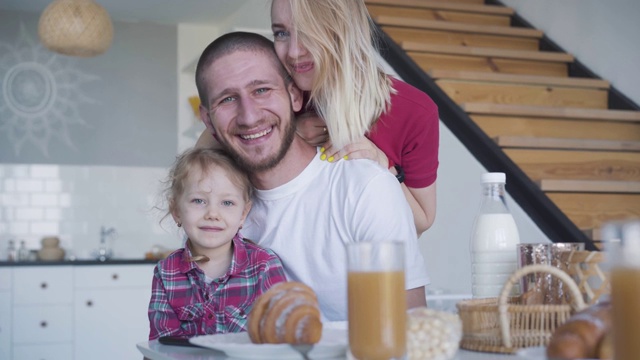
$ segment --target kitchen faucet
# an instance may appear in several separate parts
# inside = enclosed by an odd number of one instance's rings
[[[98,249],[95,253],[96,259],[100,261],[105,261],[111,258],[113,254],[112,251],[107,244],[107,239],[115,235],[116,233],[116,229],[112,227],[108,228],[101,226],[100,231],[100,245]]]

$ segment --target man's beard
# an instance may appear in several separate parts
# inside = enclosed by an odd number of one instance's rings
[[[232,158],[233,158],[237,165],[250,174],[254,174],[269,170],[273,168],[280,163],[280,161],[284,158],[292,143],[296,133],[295,123],[294,125],[295,114],[291,110],[289,125],[284,130],[284,136],[280,148],[276,154],[269,158],[262,160],[258,163],[252,162],[251,159],[245,157],[237,151],[227,142],[221,137],[219,137],[219,141]]]

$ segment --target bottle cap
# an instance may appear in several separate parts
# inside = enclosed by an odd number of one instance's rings
[[[481,182],[484,183],[506,183],[506,177],[505,173],[499,172],[494,172],[490,173],[486,173],[482,174],[481,178]]]

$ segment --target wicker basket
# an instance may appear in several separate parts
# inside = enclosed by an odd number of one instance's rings
[[[504,353],[513,353],[521,348],[547,345],[552,333],[576,311],[582,310],[585,306],[583,298],[576,284],[567,273],[555,267],[547,265],[529,265],[514,272],[505,284],[499,298],[474,299],[461,301],[457,304],[458,312],[463,324],[463,335],[460,346],[461,348],[474,351]],[[554,305],[519,305],[519,298],[508,297],[514,285],[526,274],[544,272],[549,273],[561,279],[568,287],[573,299],[572,304]]]
[[[610,284],[608,274],[603,268],[605,258],[605,254],[600,251],[577,251],[561,254],[561,259],[564,264],[569,275],[571,275],[578,285],[584,300],[588,305],[592,305],[610,294]]]

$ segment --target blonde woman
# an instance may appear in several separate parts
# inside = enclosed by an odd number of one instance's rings
[[[375,161],[396,175],[413,212],[416,229],[419,235],[433,224],[436,207],[436,181],[438,167],[439,121],[437,107],[426,94],[399,80],[386,75],[378,62],[372,34],[372,23],[363,0],[273,0],[271,10],[272,27],[276,52],[299,88],[305,92],[308,100],[303,112],[297,116],[297,133],[309,143],[322,147],[321,159],[331,162],[367,158]],[[203,134],[197,146],[208,146],[214,141],[210,134]]]

